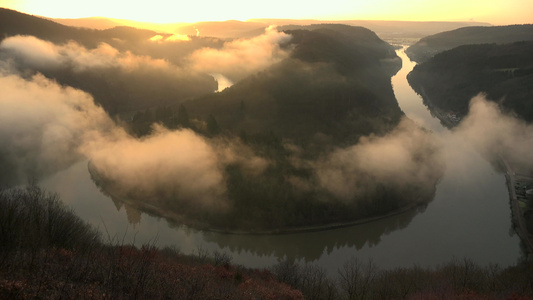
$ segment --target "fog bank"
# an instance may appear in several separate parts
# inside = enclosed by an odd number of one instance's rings
[[[161,75],[168,79],[168,86],[174,86],[177,78],[189,77],[200,72],[210,72],[220,79],[239,79],[268,66],[288,56],[289,52],[279,45],[290,41],[290,36],[270,28],[263,35],[250,39],[227,42],[222,49],[204,48],[191,55],[191,65],[188,69],[175,66],[166,61],[119,51],[104,43],[91,50],[72,42],[64,45],[57,45],[31,37],[18,36],[5,39],[0,45],[0,154],[0,185],[23,183],[32,177],[41,178],[67,167],[75,161],[87,159],[103,178],[114,183],[113,191],[122,196],[134,195],[149,201],[167,201],[165,206],[178,210],[186,206],[200,210],[221,211],[231,209],[232,201],[228,195],[228,166],[238,166],[246,178],[260,178],[264,171],[279,162],[269,160],[255,145],[246,145],[236,136],[206,137],[188,129],[169,130],[159,125],[153,125],[153,133],[142,138],[133,137],[115,123],[87,92],[61,84],[42,75],[39,71],[53,72],[67,69],[73,74],[82,73],[97,76],[113,76],[121,74],[118,81],[126,80],[128,85],[134,87],[147,78],[161,82]],[[393,131],[381,136],[372,135],[361,137],[356,144],[332,148],[310,161],[304,150],[286,140],[294,168],[306,175],[280,174],[280,186],[291,186],[300,191],[314,191],[321,195],[326,193],[347,203],[363,198],[369,200],[384,187],[433,187],[445,170],[445,155],[456,155],[455,163],[460,164],[462,159],[457,149],[470,145],[491,160],[496,160],[501,155],[514,165],[529,169],[533,168],[533,128],[525,123],[501,112],[496,104],[485,99],[480,95],[471,100],[469,115],[451,132],[438,137],[404,118]],[[146,98],[168,92],[163,84],[146,91]],[[125,74],[140,74],[135,80],[127,81]],[[118,77],[108,80],[104,77],[106,83],[116,83]],[[120,86],[114,86],[111,91],[122,91]]]
[[[215,73],[221,74],[235,82],[249,75],[265,69],[271,65],[280,61],[288,56],[290,52],[280,47],[291,40],[291,36],[282,32],[278,32],[274,27],[268,27],[263,35],[247,39],[239,39],[224,43],[223,49],[205,48],[195,51],[189,58],[192,68],[197,71],[210,74]]]
[[[336,149],[316,164],[316,171],[320,185],[337,197],[346,201],[358,196],[370,194],[375,190],[377,184],[397,186],[411,184],[422,186],[432,186],[437,179],[442,175],[444,168],[444,163],[439,143],[431,133],[419,127],[405,117],[394,130],[384,136],[372,136],[362,137],[357,144],[344,148]]]
[[[533,171],[533,126],[523,121],[508,114],[502,112],[497,103],[492,101],[488,101],[483,93],[471,99],[469,113],[452,133],[459,136],[466,143],[470,144],[487,158],[492,161],[497,161],[500,157],[504,157],[508,162],[524,171]]]
[[[26,181],[30,177],[40,177],[64,168],[81,157],[78,149],[88,140],[114,128],[114,124],[100,107],[95,105],[90,95],[82,91],[68,87],[63,87],[41,75],[36,75],[26,80],[17,75],[6,74],[6,70],[1,70],[0,75],[0,85],[2,89],[0,96],[0,162],[1,168],[0,184],[20,182]]]

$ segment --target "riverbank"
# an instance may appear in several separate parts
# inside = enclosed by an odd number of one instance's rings
[[[533,186],[533,177],[526,175],[516,173],[513,167],[503,156],[499,156],[499,160],[505,168],[505,175],[509,198],[509,203],[512,214],[512,221],[514,229],[522,241],[526,251],[529,260],[533,261],[533,236],[528,228],[524,215],[526,211],[526,206],[525,197],[519,197],[516,188],[517,184],[528,182]],[[428,108],[433,116],[437,117],[440,121],[442,125],[451,130],[461,122],[452,120],[443,110],[435,106],[425,92],[424,88],[418,85],[417,89],[413,88],[416,91],[420,91],[419,95],[422,97],[424,103]]]
[[[182,225],[206,232],[210,232],[222,234],[241,235],[274,235],[293,234],[311,232],[323,231],[360,225],[378,221],[388,218],[397,216],[419,209],[423,209],[427,204],[412,205],[393,211],[383,215],[346,222],[332,223],[323,225],[311,226],[281,228],[264,230],[234,230],[215,228],[207,226],[198,222],[188,222],[184,216],[174,213],[168,211],[147,203],[121,199],[118,200],[131,207],[147,213],[151,213],[155,216],[164,218],[169,221]],[[112,198],[117,201],[116,197]]]
[[[509,164],[505,158],[501,157],[499,158],[505,166],[506,170],[505,176],[509,193],[510,204],[512,212],[514,228],[525,245],[528,256],[528,261],[533,261],[533,236],[528,228],[524,215],[528,211],[527,202],[524,195],[520,192],[518,193],[517,189],[524,186],[533,186],[533,177],[528,175],[518,174],[514,171],[513,167]]]
[[[419,204],[417,205],[411,205],[380,216],[370,217],[348,222],[333,223],[324,225],[289,228],[282,228],[274,230],[264,230],[246,231],[224,230],[209,228],[204,230],[224,234],[247,235],[259,235],[292,234],[299,233],[323,231],[360,225],[369,223],[404,214],[414,210],[425,208],[426,204]]]
[[[416,89],[409,83],[415,92],[421,96],[423,100],[424,105],[430,110],[431,115],[438,118],[443,126],[449,129],[451,129],[459,124],[459,121],[454,121],[453,119],[449,118],[447,113],[443,110],[435,105],[427,95],[424,88],[420,86]]]
[[[416,210],[424,210],[428,203],[417,202],[385,214],[359,219],[352,221],[325,224],[313,226],[315,225],[296,227],[290,227],[261,230],[233,230],[222,228],[213,228],[202,222],[192,220],[183,215],[163,209],[155,205],[146,202],[130,200],[121,196],[104,186],[104,180],[98,174],[90,162],[88,164],[88,171],[94,183],[99,187],[101,191],[107,195],[115,202],[120,202],[125,205],[132,208],[157,217],[161,217],[178,225],[183,225],[203,231],[223,234],[242,235],[270,235],[293,234],[299,233],[323,231],[365,224],[404,214]]]

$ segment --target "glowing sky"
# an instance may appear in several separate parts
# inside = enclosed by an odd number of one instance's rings
[[[321,1],[287,0],[252,1],[248,0],[199,0],[179,1],[157,0],[144,1],[132,0],[99,0],[83,1],[61,0],[0,0],[0,6],[31,14],[55,18],[107,17],[112,18],[161,23],[237,20],[245,20],[253,18],[280,18],[303,19],[340,20],[356,19],[361,20],[401,20],[424,21],[473,21],[488,22],[496,25],[511,24],[533,23],[533,0],[367,0],[333,0]]]

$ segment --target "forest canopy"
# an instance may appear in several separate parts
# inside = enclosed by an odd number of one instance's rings
[[[176,37],[130,28],[117,28],[110,30],[90,30],[71,28],[38,18],[3,10],[2,24],[14,24],[28,18],[41,28],[23,27],[17,33],[13,26],[0,27],[6,34],[0,43],[0,83],[7,88],[1,96],[0,165],[11,171],[2,174],[2,184],[14,184],[32,176],[40,178],[58,171],[81,159],[87,159],[93,180],[114,199],[194,227],[234,231],[275,231],[356,221],[398,212],[427,203],[432,197],[443,170],[437,143],[430,134],[405,118],[394,96],[390,79],[402,64],[392,47],[367,28],[335,24],[327,24],[281,29],[269,27],[261,34],[246,38],[221,40],[216,38]],[[181,59],[168,54],[173,49],[184,55]],[[225,89],[219,88],[224,78]]]
[[[533,122],[533,56],[533,41],[506,44],[492,44],[466,45],[438,54],[430,60],[415,67],[408,77],[410,83],[417,92],[422,93],[422,89],[433,104],[444,110],[453,111],[463,116],[468,113],[470,99],[480,93],[485,93],[488,99],[497,102],[503,110],[519,117],[529,123]]]

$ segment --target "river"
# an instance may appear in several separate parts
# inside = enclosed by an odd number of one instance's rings
[[[402,49],[397,51],[403,62],[402,68],[392,79],[395,94],[400,106],[407,116],[433,132],[443,143],[447,166],[444,176],[438,185],[435,197],[426,207],[370,223],[332,230],[282,235],[236,235],[205,232],[170,223],[164,219],[146,214],[114,202],[100,191],[92,181],[87,170],[87,161],[80,162],[63,171],[43,180],[40,184],[48,190],[59,193],[64,202],[71,207],[81,218],[99,228],[106,238],[116,243],[141,245],[147,243],[161,247],[172,246],[187,254],[218,251],[231,255],[233,263],[251,267],[269,267],[281,260],[287,259],[317,264],[333,274],[349,259],[354,256],[364,260],[371,258],[382,268],[407,267],[412,266],[433,267],[455,259],[469,258],[482,265],[496,263],[503,267],[515,264],[521,257],[520,240],[512,228],[509,201],[504,175],[495,171],[492,166],[475,151],[459,141],[454,141],[452,136],[428,110],[422,103],[422,99],[407,84],[406,76],[416,64],[409,60]]]

